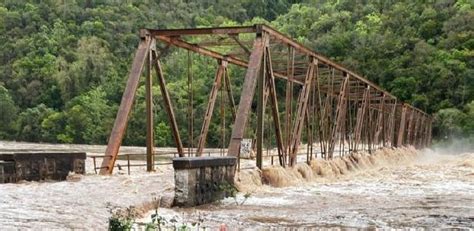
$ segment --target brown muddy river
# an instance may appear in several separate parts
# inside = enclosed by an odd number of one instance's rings
[[[392,166],[378,167],[365,171],[356,172],[336,179],[318,179],[314,182],[296,186],[283,188],[277,188],[266,186],[258,189],[241,205],[236,205],[234,198],[228,198],[220,203],[202,206],[191,209],[176,209],[162,211],[168,215],[174,214],[175,218],[184,223],[200,222],[201,227],[217,227],[224,223],[230,228],[256,229],[291,228],[441,228],[474,228],[474,154],[450,155],[438,155],[434,153],[426,153],[417,158],[413,163],[402,166]],[[236,201],[242,202],[244,198],[240,194]]]
[[[474,229],[474,153],[443,155],[427,151],[408,163],[379,166],[363,170],[357,170],[349,174],[326,178],[319,178],[290,187],[278,188],[269,186],[249,187],[250,197],[244,202],[244,193],[239,193],[236,199],[228,198],[218,203],[185,209],[180,208],[160,209],[158,213],[166,219],[168,227],[179,227],[185,224],[193,230],[198,226],[210,230],[217,230],[224,223],[229,229],[260,230],[294,228],[430,228],[455,228]],[[172,170],[171,166],[164,166],[155,173],[138,172],[130,176],[117,174],[109,177],[98,176],[90,174],[82,177],[78,182],[29,182],[17,184],[0,184],[0,230],[35,229],[33,230],[68,229],[106,230],[109,213],[105,205],[110,203],[120,206],[138,205],[150,201],[153,195],[171,194],[173,185]],[[0,147],[11,147],[11,143],[0,143]],[[93,146],[99,154],[104,147]],[[76,149],[83,149],[88,147],[72,146]],[[23,148],[29,146],[12,144]],[[149,220],[147,215],[141,221]]]

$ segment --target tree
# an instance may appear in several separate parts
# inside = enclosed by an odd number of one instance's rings
[[[396,79],[391,83],[391,92],[396,96],[402,101],[406,101],[412,98],[413,93],[413,89],[417,88],[417,83],[414,77],[400,77]]]
[[[43,104],[39,104],[37,107],[29,108],[20,114],[18,120],[18,133],[17,137],[19,140],[35,142],[43,141],[42,138],[43,131],[41,125],[44,119],[48,118],[52,114],[54,113],[54,110],[50,108]]]
[[[143,0],[125,1],[102,0],[98,1],[18,1],[8,0],[0,2],[0,84],[5,89],[0,90],[2,119],[9,122],[0,124],[0,138],[55,142],[105,143],[121,97],[136,47],[139,41],[138,28],[172,28],[249,25],[256,23],[267,23],[314,50],[334,60],[392,92],[395,96],[431,113],[440,111],[440,115],[456,115],[439,110],[458,109],[466,118],[460,128],[464,136],[471,132],[469,102],[474,101],[474,15],[472,0],[417,1],[341,0],[275,0],[261,1],[239,0],[234,1],[212,0],[183,1],[177,0],[147,1]],[[162,56],[163,68],[182,137],[188,137],[187,124],[187,55],[172,48]],[[195,135],[199,133],[210,87],[217,67],[216,61],[193,54]],[[124,144],[144,145],[145,141],[144,90],[140,87]],[[156,140],[159,145],[174,145],[166,127],[168,118],[162,106],[159,90],[155,86],[155,131],[164,135]],[[238,101],[245,70],[229,65],[235,96]],[[218,145],[220,137],[220,121],[216,115],[211,122],[208,141],[210,147]],[[437,120],[435,127],[445,126],[446,120]],[[99,118],[100,124],[88,117]],[[230,122],[230,113],[226,113],[226,120]],[[284,89],[284,85],[277,83],[277,87]],[[185,37],[199,43],[198,39]]]
[[[0,86],[0,139],[3,139],[14,138],[13,134],[15,127],[15,120],[17,115],[18,109],[12,99],[7,89],[1,85]]]
[[[463,127],[463,131],[465,135],[469,137],[474,138],[474,100],[472,101],[466,105],[466,114],[465,121]]]
[[[75,98],[68,103],[67,108],[64,113],[65,121],[64,131],[62,133],[57,135],[58,140],[62,142],[73,143],[90,143],[105,144],[111,130],[113,122],[115,108],[109,105],[105,93],[101,87],[97,87],[82,95]]]
[[[61,112],[54,112],[50,114],[41,122],[41,140],[46,142],[53,143],[58,143],[56,142],[65,143],[72,143],[73,141],[71,138],[64,134],[63,133],[64,129],[66,125],[66,120],[65,113]]]
[[[105,41],[93,36],[94,37],[84,37],[79,40],[76,52],[76,59],[73,63],[69,63],[64,59],[58,59],[57,63],[59,71],[56,75],[56,79],[58,82],[61,90],[61,94],[64,101],[67,101],[101,84],[108,82],[116,81],[115,77],[116,73],[113,69],[113,61]]]

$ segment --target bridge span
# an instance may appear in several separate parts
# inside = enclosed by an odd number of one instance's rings
[[[263,143],[264,135],[274,134],[279,165],[292,166],[296,164],[298,152],[303,141],[309,144],[305,150],[308,160],[318,157],[329,159],[355,152],[366,151],[370,153],[377,148],[411,146],[422,148],[428,146],[431,142],[432,117],[421,110],[399,100],[391,94],[362,76],[299,43],[267,25],[257,24],[251,26],[181,29],[141,29],[140,34],[141,40],[136,51],[126,86],[104,157],[100,174],[111,174],[120,148],[142,73],[145,72],[146,97],[147,169],[153,171],[153,116],[152,87],[154,78],[158,82],[177,150],[180,156],[193,155],[202,155],[219,91],[225,92],[227,105],[233,119],[231,136],[228,142],[222,140],[227,146],[226,154],[239,157],[241,143],[248,125],[249,118],[252,113],[257,113],[255,133],[256,155],[256,166],[262,168]],[[191,131],[187,140],[191,147],[184,148],[168,90],[160,59],[172,46],[217,60],[215,77],[209,94],[207,106],[197,143],[194,150],[194,137]],[[235,65],[246,69],[245,76],[231,76],[235,78],[243,78],[239,100],[233,98],[237,88],[231,84],[228,65]],[[191,94],[189,102],[190,118],[194,116]],[[265,110],[269,106],[271,121],[265,121]],[[271,123],[272,130],[265,129],[264,123]],[[192,132],[194,124],[187,125]],[[192,88],[192,78],[188,85]],[[251,107],[256,102],[257,107]]]

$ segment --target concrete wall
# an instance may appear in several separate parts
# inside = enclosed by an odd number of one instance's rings
[[[0,161],[0,183],[12,183],[16,181],[15,169],[15,165],[14,162],[8,161]]]
[[[23,180],[31,181],[52,180],[60,181],[65,180],[69,173],[72,172],[79,174],[85,174],[85,163],[86,153],[48,153],[36,152],[34,153],[30,152],[28,153],[0,153],[0,183],[11,183]]]
[[[173,166],[175,170],[175,194],[174,205],[186,207],[194,206],[213,202],[224,198],[229,192],[222,189],[226,187],[232,186],[234,182],[234,176],[236,164],[236,157],[185,157],[183,158],[177,158],[173,159]]]

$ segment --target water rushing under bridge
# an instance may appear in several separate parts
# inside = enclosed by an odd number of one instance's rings
[[[261,168],[264,133],[272,132],[275,137],[280,166],[295,165],[299,148],[303,140],[302,135],[305,130],[304,141],[308,143],[307,158],[321,157],[327,159],[357,151],[370,151],[382,147],[397,147],[411,145],[420,148],[427,146],[431,141],[431,116],[420,110],[399,100],[388,92],[354,72],[315,52],[268,26],[259,24],[254,26],[163,30],[143,29],[139,32],[141,40],[135,55],[121,103],[109,141],[101,169],[101,174],[111,173],[123,138],[142,71],[146,70],[147,161],[149,170],[153,170],[153,132],[152,69],[155,69],[163,100],[178,153],[182,156],[186,154],[175,117],[160,61],[162,54],[171,47],[182,48],[217,60],[216,72],[210,93],[206,111],[199,136],[195,153],[198,156],[202,154],[219,90],[225,91],[233,120],[231,137],[228,143],[227,155],[239,156],[241,142],[244,136],[251,110],[256,110],[257,118],[256,138],[257,166]],[[246,69],[239,102],[235,100],[228,70],[229,63]],[[264,114],[268,104],[271,110],[272,131],[264,129]],[[286,85],[286,92],[277,92],[277,86],[279,81],[284,81]],[[256,94],[257,109],[251,108]],[[283,104],[278,102],[281,95],[285,95]],[[298,94],[296,101],[292,98]],[[192,118],[192,103],[190,109]],[[192,143],[192,134],[189,138]]]

